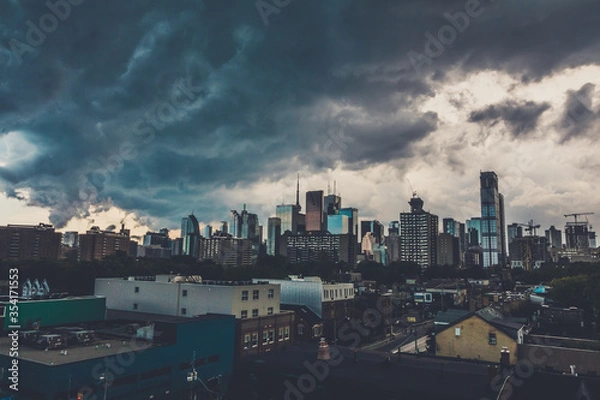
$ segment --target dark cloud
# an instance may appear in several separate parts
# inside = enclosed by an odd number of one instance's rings
[[[73,216],[87,217],[89,205],[105,208],[113,204],[141,216],[174,221],[194,208],[206,220],[219,220],[228,212],[227,198],[213,204],[206,195],[221,187],[231,188],[260,180],[277,180],[299,169],[315,172],[341,164],[352,169],[404,159],[412,155],[411,145],[436,131],[439,122],[434,112],[415,111],[419,102],[436,94],[431,82],[450,85],[448,70],[457,67],[465,73],[491,68],[501,69],[531,81],[562,68],[598,62],[600,2],[586,0],[564,2],[530,1],[526,4],[505,0],[487,5],[451,43],[425,67],[424,74],[417,74],[406,55],[410,51],[423,53],[428,31],[436,36],[440,27],[450,23],[443,14],[464,11],[465,0],[399,1],[384,0],[373,4],[365,1],[291,2],[264,25],[253,1],[104,1],[73,6],[68,16],[37,45],[15,57],[15,40],[27,44],[28,20],[39,26],[39,18],[50,12],[43,2],[0,2],[0,136],[18,130],[38,151],[32,158],[0,167],[0,188],[11,198],[27,188],[29,203],[51,208],[51,222],[61,227]],[[505,103],[476,113],[471,117],[485,123],[503,118],[516,136],[529,133],[548,105]]]
[[[572,139],[588,135],[591,133],[597,133],[596,127],[600,117],[600,110],[596,109],[598,106],[593,104],[593,97],[595,93],[595,85],[591,83],[587,83],[578,90],[571,90],[567,92],[567,99],[564,105],[564,110],[561,117],[558,128],[562,133],[561,142],[565,142]]]
[[[531,132],[536,128],[539,117],[551,106],[547,103],[538,103],[531,101],[520,103],[508,100],[502,103],[488,106],[482,109],[471,112],[469,118],[469,122],[480,123],[489,126],[495,126],[499,121],[504,121],[510,129],[511,133],[514,137],[518,137],[526,135]]]

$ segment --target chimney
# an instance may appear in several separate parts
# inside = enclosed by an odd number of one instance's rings
[[[320,340],[317,359],[320,360],[328,360],[331,358],[330,355],[330,350],[328,345],[324,338],[321,338]]]
[[[510,352],[507,347],[503,347],[501,353],[500,361],[500,365],[502,368],[506,368],[510,367]]]

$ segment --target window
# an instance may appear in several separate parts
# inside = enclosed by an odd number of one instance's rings
[[[253,309],[252,312],[252,317],[258,317],[258,309]]]
[[[298,333],[299,335],[303,335],[304,333],[304,325],[300,324],[299,326],[298,324]]]
[[[283,340],[284,330],[284,328],[279,328],[278,331],[278,340],[281,341]]]
[[[244,319],[248,317],[248,311],[246,310],[242,310],[241,313],[241,318]]]
[[[243,289],[242,294],[241,300],[243,301],[247,301],[248,299],[248,290],[244,290]]]
[[[252,347],[257,347],[258,345],[258,334],[257,332],[253,332],[252,335]]]
[[[324,298],[327,298],[329,295],[329,290],[324,290]]]
[[[187,297],[188,291],[186,290],[182,290],[182,297]]]
[[[181,315],[186,315],[187,313],[187,309],[185,308],[181,308]]]
[[[322,326],[315,326],[313,329],[313,337],[317,337],[322,335]]]
[[[286,326],[284,329],[284,339],[287,340],[289,339],[290,334],[290,330],[289,326]]]
[[[134,293],[139,293],[140,289],[139,286],[136,286],[134,289]]]
[[[259,290],[253,290],[253,300],[259,300]]]
[[[273,307],[268,307],[268,311],[267,314],[269,315],[273,315],[274,311]]]
[[[133,305],[133,309],[136,310],[138,309],[138,303],[134,303]]]
[[[250,348],[251,346],[251,335],[249,334],[245,334],[244,339],[244,347],[242,347],[246,350]]]
[[[461,335],[461,328],[455,328],[455,336],[457,336],[457,337]]]
[[[263,334],[263,344],[267,344],[268,342],[268,332],[264,331]]]
[[[275,333],[273,329],[272,329],[268,331],[269,344],[270,343],[274,343],[275,339]]]
[[[268,289],[268,298],[270,299],[274,298],[274,289]]]
[[[497,340],[496,333],[491,333],[490,331],[488,339],[488,343],[491,345],[495,345],[497,344]]]

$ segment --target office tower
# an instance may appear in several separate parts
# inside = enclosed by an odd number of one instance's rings
[[[554,225],[552,225],[549,229],[545,231],[545,236],[547,240],[549,246],[553,248],[562,248],[562,231],[556,229]]]
[[[378,245],[384,244],[384,226],[380,222],[376,220],[370,221],[361,221],[361,237],[364,237],[367,232],[370,232],[373,237]]]
[[[212,226],[210,225],[208,225],[204,227],[203,234],[204,237],[207,238],[211,237],[213,233]]]
[[[221,221],[221,223],[219,231],[222,233],[228,233],[228,222],[226,221]]]
[[[57,260],[59,258],[61,251],[62,234],[55,231],[52,225],[40,223],[39,225],[22,225],[10,224],[6,226],[0,226],[0,260],[9,260],[16,261],[20,260],[39,259]]]
[[[212,238],[200,238],[199,243],[198,260],[212,260],[216,263],[226,267],[249,266],[253,264],[256,258],[256,247],[249,239],[235,238],[228,234],[219,232],[218,234],[213,234]]]
[[[93,227],[84,234],[80,235],[80,261],[100,260],[107,256],[116,254],[117,252],[121,252],[133,257],[137,256],[137,242],[130,240],[129,230],[122,225],[120,232],[106,231],[102,231],[97,227]]]
[[[181,254],[191,256],[197,259],[198,251],[198,239],[200,236],[199,224],[197,218],[192,214],[187,217],[182,218],[181,225],[181,231],[182,245]]]
[[[483,254],[483,267],[486,268],[495,265],[500,265],[504,266],[506,258],[506,252],[504,216],[504,201],[503,197],[498,190],[498,176],[494,171],[480,172],[481,223],[481,231]]]
[[[482,246],[481,225],[481,217],[474,217],[466,221],[466,225],[468,236],[468,246]],[[475,234],[476,238],[472,236]]]
[[[519,238],[523,237],[523,227],[521,226],[517,223],[513,223],[510,225],[508,225],[507,230],[508,243],[510,246],[510,244],[515,238]]]
[[[260,227],[257,214],[249,213],[246,209],[245,203],[240,217],[241,221],[240,238],[246,239],[250,239],[254,243],[258,243],[260,239]]]
[[[143,240],[143,246],[158,246],[168,248],[169,246],[169,241],[168,230],[164,229],[161,229],[160,232],[148,232],[144,235]]]
[[[459,257],[462,262],[462,256],[464,252],[465,252],[469,245],[468,240],[466,233],[466,225],[452,218],[443,218],[443,232],[450,234],[454,237],[458,238],[459,250]]]
[[[459,238],[449,233],[445,232],[439,234],[437,240],[437,265],[447,265],[456,266],[460,265],[461,261],[460,253]]]
[[[276,208],[276,217],[281,220],[281,229],[282,233],[289,231],[294,234],[298,233],[299,217],[299,209],[296,205],[290,204],[285,205],[278,205]]]
[[[349,224],[349,220],[348,216],[340,214],[335,215],[327,215],[327,224],[328,228],[327,231],[332,234],[346,234],[351,233],[351,229]]]
[[[282,222],[280,218],[276,217],[269,217],[268,220],[268,227],[267,250],[267,254],[273,256],[279,255],[279,249],[282,231],[281,230],[282,226]]]
[[[419,198],[415,194],[409,202],[411,209],[410,213],[400,213],[400,219],[401,237],[400,235],[401,249],[400,260],[407,262],[414,262],[425,268],[434,265],[437,260],[437,245],[438,223],[438,217],[428,212],[423,210],[424,201]]]
[[[596,237],[596,233],[592,231],[590,231],[588,232],[589,236],[589,243],[588,245],[590,249],[595,249],[597,246]]]
[[[313,231],[315,232],[319,232],[324,230],[324,204],[323,191],[321,190],[319,191],[310,191],[306,192],[306,231],[309,232]]]
[[[389,224],[388,231],[388,235],[390,236],[395,235],[399,235],[400,233],[400,225],[399,221],[391,221]]]
[[[358,209],[354,208],[344,208],[340,209],[340,215],[346,215],[349,219],[348,221],[349,227],[352,231],[348,233],[352,233],[357,239],[359,235],[359,231],[358,229],[359,225],[358,220]]]
[[[338,214],[342,207],[341,206],[341,197],[334,194],[330,194],[324,197],[324,208],[327,216],[328,215],[334,215]]]
[[[242,226],[241,215],[236,211],[238,210],[231,210],[230,213],[230,218],[228,228],[229,226],[229,231],[228,233],[233,236],[231,237],[237,238],[241,237],[241,224]]]
[[[587,221],[581,222],[567,222],[565,229],[566,248],[576,250],[586,250],[590,248],[590,238]]]

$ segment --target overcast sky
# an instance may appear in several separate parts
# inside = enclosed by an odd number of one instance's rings
[[[600,221],[598,132],[600,127],[600,3],[596,0],[449,0],[379,1],[355,0],[301,1],[275,0],[84,1],[58,2],[53,12],[41,1],[7,1],[0,2],[0,224],[50,222],[62,230],[84,230],[95,224],[102,228],[125,221],[137,234],[164,227],[178,230],[181,218],[193,211],[202,224],[228,219],[229,209],[241,209],[244,202],[265,223],[280,202],[294,202],[296,173],[301,175],[301,204],[306,190],[327,190],[327,182],[336,181],[344,206],[358,207],[361,218],[376,218],[386,224],[406,210],[413,189],[425,202],[425,208],[440,216],[462,220],[479,215],[479,170],[496,170],[506,201],[507,223],[534,220],[545,228],[552,224],[563,227],[568,213],[591,211],[590,222]]]

